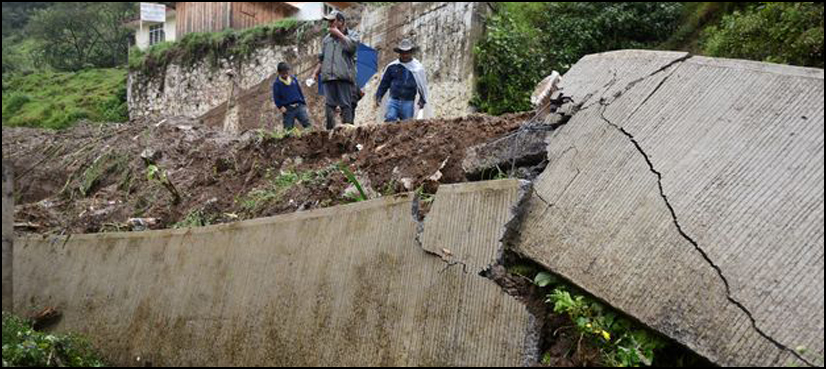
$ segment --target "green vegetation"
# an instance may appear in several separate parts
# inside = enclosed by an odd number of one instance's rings
[[[741,2],[689,2],[684,4],[679,27],[669,38],[669,39],[657,48],[667,50],[679,50],[688,51],[694,54],[703,54],[699,41],[700,35],[705,29],[720,22],[723,16],[733,13],[736,10],[744,9],[749,3]]]
[[[415,195],[419,200],[421,204],[428,204],[432,203],[435,199],[435,195],[430,193],[426,192],[424,186],[422,186],[424,185],[420,186],[414,191]]]
[[[154,164],[149,164],[146,171],[146,176],[148,181],[156,181],[162,185],[173,197],[173,204],[179,204],[182,198],[180,194],[177,189],[169,178],[167,171],[163,169]]]
[[[704,53],[711,56],[736,58],[823,68],[824,64],[823,54],[824,40],[824,4],[811,2],[775,2],[752,5],[743,10],[724,16],[718,26],[712,26],[703,31],[701,41]]]
[[[265,176],[267,183],[265,187],[253,190],[239,200],[242,210],[249,212],[254,212],[259,210],[266,204],[279,201],[284,194],[291,188],[302,181],[308,181],[314,178],[312,172],[299,173],[292,170],[283,171],[274,176],[271,170],[267,169]]]
[[[592,298],[570,287],[551,274],[543,272],[534,275],[533,282],[547,293],[545,302],[553,307],[554,313],[567,315],[574,325],[581,339],[587,339],[597,347],[600,351],[603,364],[616,367],[632,367],[656,365],[655,355],[667,347],[668,343],[657,335],[624,317]],[[515,266],[514,268],[529,275],[535,273],[536,269],[529,266]]]
[[[22,366],[27,367],[101,367],[105,365],[99,355],[87,340],[77,335],[54,335],[34,330],[30,322],[8,313],[2,312],[2,367]]]
[[[258,137],[263,140],[280,140],[289,137],[295,137],[297,138],[311,131],[311,129],[300,129],[297,127],[288,130],[280,129],[275,129],[271,130],[262,129],[257,131]]]
[[[124,2],[58,2],[47,7],[33,11],[25,27],[25,35],[38,41],[38,53],[49,66],[60,71],[77,71],[90,68],[112,68],[125,64],[127,52],[127,41],[130,30],[123,27],[124,23],[137,13],[136,3]]]
[[[300,40],[311,37],[310,33],[321,28],[314,27],[320,23],[297,21],[293,19],[284,19],[272,23],[243,30],[228,30],[220,32],[187,33],[182,39],[174,43],[162,43],[151,47],[144,52],[132,47],[129,53],[129,69],[138,70],[149,76],[154,76],[155,72],[165,69],[167,65],[174,63],[190,67],[205,61],[213,68],[218,68],[222,59],[230,59],[235,62],[240,62],[245,60],[253,54],[255,50],[263,46],[275,44],[299,44]]]
[[[567,2],[518,3],[496,3],[494,14],[488,19],[486,36],[475,46],[476,92],[472,103],[482,111],[494,115],[531,109],[529,98],[534,86],[553,70],[563,73],[582,57],[588,54],[620,49],[642,49],[683,50],[702,55],[745,59],[823,68],[824,3],[805,2],[785,3],[695,3],[637,2],[603,3]]]
[[[648,3],[626,3],[553,2],[549,3],[500,3],[489,22],[486,37],[478,43],[475,49],[477,76],[477,94],[472,102],[483,111],[494,115],[530,109],[530,96],[536,84],[553,70],[563,73],[580,58],[587,54],[617,49],[642,48],[653,48],[665,40],[677,27],[682,8],[681,3],[652,2]]]
[[[128,120],[126,100],[126,71],[121,69],[90,69],[78,72],[41,72],[24,75],[17,75],[4,79],[2,101],[2,125],[7,126],[19,126],[58,129],[66,128],[80,120],[86,119],[95,122],[124,122]]]
[[[193,210],[182,220],[176,223],[171,227],[174,229],[186,228],[197,227],[201,227],[210,225],[213,221],[201,210]]]
[[[356,177],[352,171],[343,163],[341,163],[339,168],[346,178],[348,182],[355,186],[359,193],[349,200],[354,202],[365,201],[369,199],[368,195],[365,192],[361,184]]]

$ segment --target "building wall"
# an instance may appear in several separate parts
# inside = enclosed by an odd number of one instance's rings
[[[182,2],[177,5],[178,18],[177,27],[177,35],[183,36],[188,33],[195,32],[211,32],[220,31],[231,27],[231,15],[230,2]]]
[[[141,50],[146,50],[150,45],[149,29],[152,24],[146,23],[140,24],[139,22],[135,35],[136,46]],[[172,42],[177,41],[176,32],[177,17],[175,12],[167,13],[167,20],[164,25],[165,37],[165,42]]]
[[[234,29],[244,29],[253,27],[257,25],[266,24],[285,18],[289,15],[287,9],[276,5],[276,3],[266,2],[231,2],[232,6],[231,19],[231,27]]]
[[[323,15],[323,2],[303,2],[305,3],[292,2],[295,6],[299,7],[299,11],[293,15],[294,18],[300,20],[317,20],[322,19]]]

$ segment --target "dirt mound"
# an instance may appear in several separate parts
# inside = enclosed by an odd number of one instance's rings
[[[124,125],[83,124],[62,132],[17,128],[3,128],[3,158],[15,168],[17,231],[39,233],[89,233],[204,225],[254,218],[353,202],[359,193],[344,173],[352,172],[369,197],[387,196],[417,189],[430,179],[432,184],[466,182],[461,164],[468,147],[494,140],[518,129],[531,115],[527,113],[501,117],[474,115],[459,119],[419,121],[341,129],[331,132],[317,131],[283,137],[263,131],[248,131],[238,136],[227,134],[186,119],[169,119],[159,122],[134,122]],[[182,197],[177,202],[163,179],[167,180]]]

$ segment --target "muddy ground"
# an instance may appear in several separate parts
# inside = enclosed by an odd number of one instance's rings
[[[417,190],[433,192],[439,183],[455,183],[468,181],[460,165],[468,147],[491,141],[515,131],[531,117],[530,113],[497,117],[474,115],[459,119],[404,122],[400,124],[305,132],[286,136],[263,131],[248,131],[238,135],[232,135],[183,119],[169,119],[158,122],[133,122],[122,125],[81,124],[66,131],[54,131],[3,127],[3,159],[15,168],[16,230],[21,233],[68,234],[167,228],[222,223],[337,205],[353,201],[359,193],[340,168],[345,165],[356,177],[370,198]],[[161,182],[165,173],[173,190]],[[173,191],[177,191],[181,198],[176,201]]]

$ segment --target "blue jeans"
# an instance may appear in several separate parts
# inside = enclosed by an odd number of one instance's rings
[[[301,124],[305,129],[310,127],[311,123],[309,117],[305,104],[298,104],[294,106],[290,105],[286,106],[286,111],[283,115],[283,125],[285,130],[289,130],[294,127],[295,119],[298,119]]]
[[[407,120],[413,118],[414,112],[414,101],[409,101],[397,100],[390,98],[388,102],[387,111],[385,117],[385,122],[394,122],[402,120]]]

